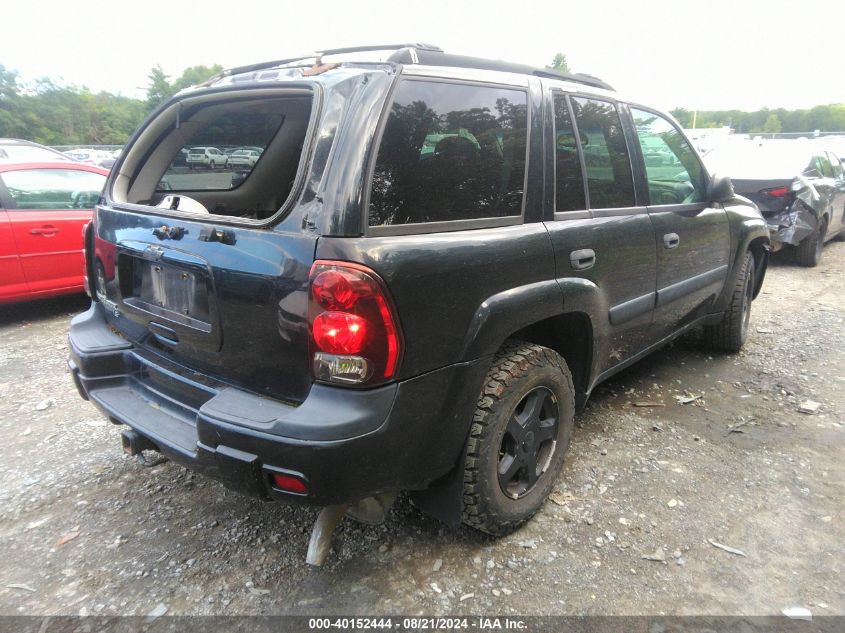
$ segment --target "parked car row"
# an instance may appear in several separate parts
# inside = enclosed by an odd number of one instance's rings
[[[200,147],[185,148],[185,164],[191,169],[203,167],[211,169],[218,168],[238,167],[243,166],[253,168],[264,150],[257,147],[240,147],[223,150],[213,147]]]
[[[78,149],[68,150],[63,153],[74,161],[107,169],[111,169],[117,159],[120,155],[122,150],[105,150],[93,148],[76,148]]]

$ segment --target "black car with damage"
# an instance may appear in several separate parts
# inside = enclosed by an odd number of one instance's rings
[[[758,205],[769,226],[774,251],[785,247],[793,249],[796,262],[804,266],[815,267],[821,260],[823,244],[845,232],[845,173],[838,157],[820,143],[801,140],[765,140],[728,143],[707,154],[705,160],[712,169],[731,177],[735,190]]]

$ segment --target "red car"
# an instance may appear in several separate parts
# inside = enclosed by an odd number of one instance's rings
[[[91,218],[92,210],[102,190],[108,171],[99,167],[63,162],[18,163],[0,162],[0,304],[82,291],[84,287],[83,227]]]

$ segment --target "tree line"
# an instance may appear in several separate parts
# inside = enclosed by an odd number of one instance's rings
[[[679,108],[670,111],[684,128],[701,128],[730,127],[737,133],[811,133],[815,130],[822,132],[845,132],[845,103],[832,105],[819,105],[812,108],[791,110],[781,108],[773,109],[763,108],[753,112],[746,112],[738,110],[710,111],[700,111],[694,112],[684,108]]]
[[[148,114],[163,101],[185,88],[203,82],[221,70],[221,65],[199,65],[184,70],[180,76],[171,80],[159,66],[153,67],[147,77],[146,99],[136,99],[103,91],[95,94],[85,87],[60,85],[46,78],[27,83],[21,82],[17,73],[0,65],[0,137],[22,138],[49,145],[123,144]],[[695,112],[685,108],[676,108],[671,112],[685,128],[707,128],[729,126],[738,133],[801,133],[845,131],[845,103],[794,110],[765,108],[752,112],[733,110]],[[568,73],[570,69],[565,55],[559,52],[549,66]]]
[[[816,130],[823,132],[845,132],[845,104],[833,104],[831,105],[819,105],[812,108],[791,110],[780,108],[772,109],[764,108],[751,112],[736,110],[704,111],[694,111],[680,107],[670,111],[684,128],[708,128],[729,127],[737,133],[745,134],[762,133],[811,133]],[[557,53],[547,68],[559,70],[563,72],[572,72],[564,53]]]
[[[46,78],[27,83],[21,82],[17,73],[0,65],[0,137],[25,139],[48,145],[122,145],[150,112],[163,101],[185,88],[206,80],[221,70],[222,66],[195,66],[187,69],[172,82],[158,65],[148,73],[147,99],[137,99],[102,91],[95,94],[85,87],[60,85]]]

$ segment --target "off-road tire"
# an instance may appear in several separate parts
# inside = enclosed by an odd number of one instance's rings
[[[795,261],[800,265],[806,267],[815,267],[820,263],[826,230],[827,224],[826,219],[822,219],[817,227],[815,231],[801,241],[795,250]]]
[[[517,341],[509,341],[497,353],[486,377],[477,405],[468,442],[464,472],[463,499],[463,523],[491,535],[500,536],[513,532],[526,522],[541,508],[554,486],[564,462],[574,425],[574,390],[571,374],[563,358],[551,349],[539,345]],[[523,497],[516,499],[507,496],[500,486],[498,475],[499,452],[508,422],[523,398],[539,387],[548,390],[557,404],[558,422],[555,444],[547,466],[534,485]]]
[[[754,258],[751,252],[747,252],[743,261],[741,269],[733,289],[729,304],[719,324],[704,327],[704,339],[706,346],[717,351],[730,352],[736,352],[740,350],[747,339],[750,320],[750,314],[755,275]]]

